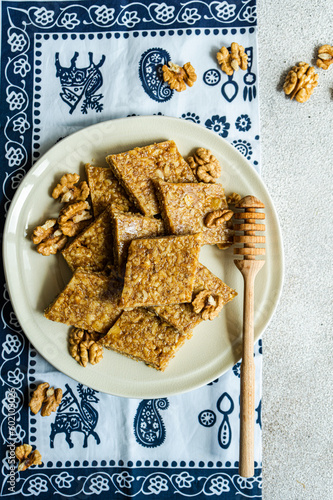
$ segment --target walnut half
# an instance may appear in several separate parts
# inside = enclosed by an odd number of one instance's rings
[[[76,328],[72,328],[69,335],[69,351],[71,355],[81,366],[86,367],[89,361],[93,365],[97,364],[103,357],[103,350],[102,346],[97,343],[100,337],[97,333],[93,332],[88,332],[84,330]]]
[[[32,446],[27,444],[19,445],[15,450],[15,455],[19,462],[18,467],[18,471],[24,471],[28,468],[33,465],[38,465],[42,464],[41,455],[37,449],[32,452]]]
[[[333,62],[333,46],[327,44],[322,46],[318,49],[318,58],[316,62],[316,65],[322,69],[327,70],[329,67]]]
[[[219,162],[211,152],[210,150],[203,148],[198,148],[194,154],[194,155],[187,158],[187,162],[199,181],[207,183],[215,183],[217,179],[221,174],[221,167]]]
[[[234,71],[238,71],[239,69],[246,70],[248,62],[248,57],[243,46],[235,42],[231,44],[230,54],[226,47],[222,47],[218,53],[217,51],[217,59],[222,71],[229,75],[229,76],[233,75]]]
[[[60,181],[54,189],[52,193],[52,198],[56,199],[60,198],[61,203],[66,203],[76,201],[84,201],[88,198],[90,191],[88,185],[85,181],[81,182],[79,186],[76,185],[81,177],[77,174],[73,174],[69,173],[61,177]]]
[[[233,211],[228,209],[219,209],[221,210],[216,210],[207,214],[204,220],[205,226],[211,228],[216,227],[219,225],[224,224],[231,219],[233,215]]]
[[[42,225],[35,228],[32,235],[32,239],[33,243],[37,245],[37,252],[45,256],[53,255],[62,250],[66,244],[67,238],[59,228],[57,223],[57,219],[49,219]]]
[[[290,96],[291,100],[295,98],[295,100],[301,103],[305,102],[309,99],[318,83],[318,74],[315,74],[314,67],[310,67],[308,63],[300,62],[299,64],[293,67],[289,72],[284,83],[283,87],[285,94]]]
[[[61,401],[62,397],[62,390],[58,388],[59,389],[54,389],[53,387],[49,388],[49,384],[46,382],[39,384],[37,388],[33,393],[32,397],[29,403],[29,406],[33,414],[37,414],[41,409],[41,416],[50,416],[52,412],[56,411]]]
[[[183,67],[180,66],[169,61],[167,65],[163,65],[162,69],[163,75],[163,80],[169,84],[170,88],[179,92],[186,90],[186,84],[191,88],[197,79],[197,76],[193,67],[190,62],[185,63]]]
[[[90,224],[86,222],[93,217],[90,212],[90,205],[85,201],[81,201],[66,205],[60,212],[58,219],[58,223],[61,230],[65,235],[70,236],[75,236],[88,224]]]
[[[212,292],[208,290],[202,290],[197,294],[192,302],[192,306],[195,313],[200,314],[203,320],[212,320],[217,317],[222,308],[224,303],[223,298],[219,295]]]

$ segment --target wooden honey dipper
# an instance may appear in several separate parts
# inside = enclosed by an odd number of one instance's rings
[[[244,211],[234,213],[234,219],[245,221],[234,225],[235,231],[241,231],[245,234],[234,236],[234,243],[242,243],[244,247],[234,248],[234,254],[243,256],[245,258],[233,261],[243,275],[244,283],[243,331],[242,358],[240,380],[240,444],[239,475],[245,477],[252,477],[254,473],[254,422],[255,400],[255,369],[253,352],[254,342],[254,283],[257,273],[264,266],[265,260],[255,260],[257,255],[265,255],[265,248],[256,248],[256,243],[265,243],[265,236],[256,236],[256,231],[265,231],[265,225],[256,222],[265,219],[265,214],[255,210],[265,208],[264,204],[254,196],[246,196],[235,204],[235,208],[244,209]]]

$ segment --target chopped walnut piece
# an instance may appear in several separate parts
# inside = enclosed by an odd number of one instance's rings
[[[221,174],[221,168],[220,164],[210,150],[203,148],[198,148],[194,154],[194,155],[188,158],[187,159],[188,164],[195,174],[198,180],[207,183],[215,183],[217,179]]]
[[[228,248],[232,245],[232,242],[228,242],[224,243],[217,243],[217,247],[222,250],[224,250]]]
[[[15,450],[15,455],[19,462],[18,467],[18,471],[24,471],[32,465],[38,465],[42,464],[41,455],[37,449],[32,452],[32,446],[27,444],[19,445]]]
[[[218,210],[208,213],[205,218],[204,222],[206,226],[210,228],[215,227],[228,221],[232,218],[233,214],[234,213],[230,210],[226,209],[221,209],[223,210]]]
[[[69,335],[69,351],[71,355],[81,366],[86,367],[89,361],[93,365],[97,364],[103,357],[103,350],[102,346],[96,343],[100,337],[96,332],[88,332],[84,330],[76,328],[72,328]]]
[[[163,65],[162,69],[163,75],[163,80],[169,84],[170,88],[180,92],[186,90],[186,84],[191,87],[192,87],[197,78],[197,76],[193,67],[190,62],[184,64],[184,66],[182,67],[169,61],[168,65]]]
[[[79,184],[78,189],[77,195],[72,198],[69,200],[68,200],[68,196],[64,196],[62,200],[63,201],[67,202],[67,201],[85,201],[88,197],[90,193],[90,190],[88,185],[86,181],[84,181]]]
[[[58,227],[56,219],[49,219],[41,226],[37,226],[34,230],[32,235],[32,239],[33,243],[37,245],[37,251],[43,255],[48,256],[54,254],[63,249],[67,241],[67,238]]]
[[[223,297],[208,290],[202,290],[197,294],[192,302],[192,306],[195,313],[199,314],[200,312],[203,320],[212,320],[217,317],[224,304]]]
[[[48,416],[52,414],[50,413],[56,410],[60,403],[62,398],[62,390],[60,389],[49,388],[49,384],[46,382],[39,384],[37,388],[33,393],[32,397],[29,403],[29,406],[33,414],[37,414],[41,409],[41,416]]]
[[[238,71],[239,68],[243,70],[247,70],[248,57],[245,51],[243,46],[235,42],[231,44],[230,54],[226,47],[222,47],[217,53],[217,59],[220,66],[222,70],[229,76],[233,75],[234,71]]]
[[[52,197],[57,200],[61,195],[60,202],[65,203],[76,201],[84,201],[88,198],[89,194],[89,189],[88,185],[85,181],[81,182],[79,186],[75,186],[78,182],[81,177],[77,174],[71,174],[69,173],[62,176],[59,183],[54,189],[52,193]]]
[[[227,197],[227,201],[228,205],[233,205],[240,201],[241,200],[241,196],[237,193],[233,192]]]
[[[195,174],[198,165],[195,160],[193,156],[191,156],[186,159],[186,160],[188,164],[190,167],[194,172]]]
[[[318,84],[318,74],[315,74],[314,67],[310,67],[308,63],[301,62],[296,66],[292,67],[287,76],[285,82],[283,86],[284,91],[286,95],[290,95],[291,101],[294,97],[298,102],[302,103],[306,102],[312,94],[315,88]]]
[[[92,218],[90,211],[90,205],[85,201],[80,201],[68,205],[63,208],[60,212],[58,219],[58,223],[60,228],[65,235],[70,236],[75,236],[87,225],[87,221]]]
[[[316,65],[322,69],[327,70],[329,67],[333,62],[333,46],[327,44],[322,46],[318,49],[318,58],[316,62]]]

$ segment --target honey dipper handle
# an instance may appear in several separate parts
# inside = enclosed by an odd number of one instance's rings
[[[243,330],[243,348],[241,369],[240,404],[240,447],[239,474],[243,477],[252,477],[254,474],[254,422],[255,400],[255,369],[253,353],[254,341],[254,282],[257,273],[264,264],[264,260],[234,260],[235,264],[242,273],[244,280],[244,297]]]

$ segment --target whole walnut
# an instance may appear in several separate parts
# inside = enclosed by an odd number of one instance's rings
[[[221,174],[221,167],[219,162],[210,150],[201,147],[197,149],[193,155],[187,158],[187,162],[200,182],[211,183],[215,183]]]

